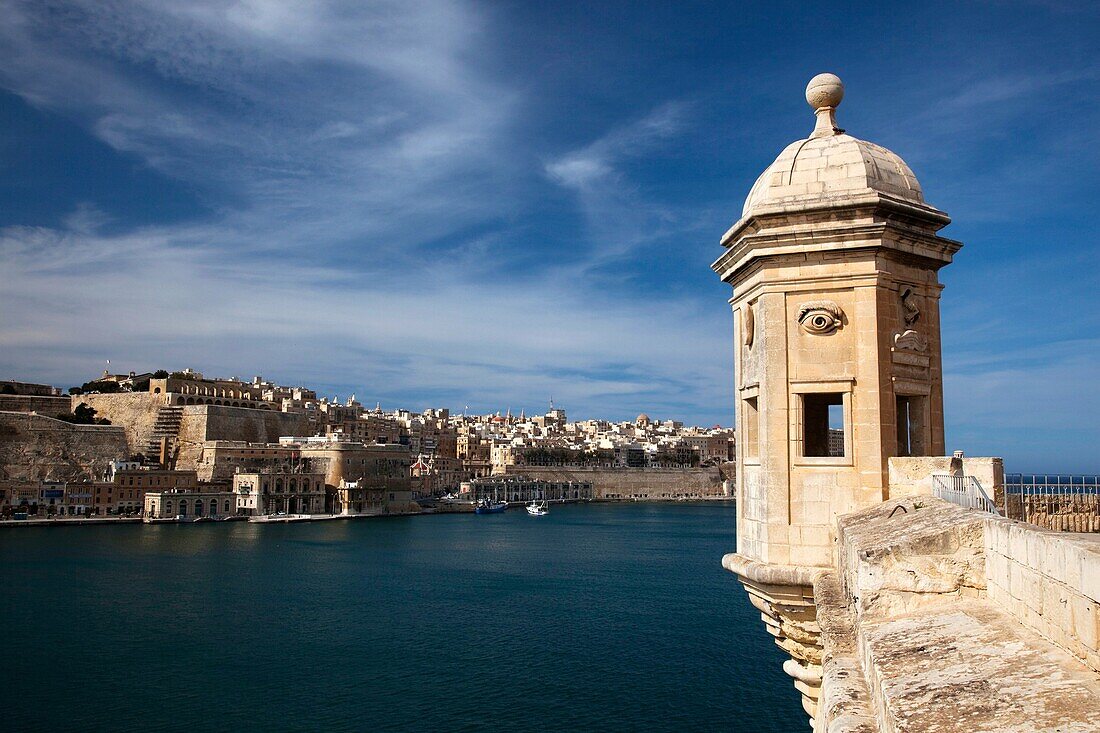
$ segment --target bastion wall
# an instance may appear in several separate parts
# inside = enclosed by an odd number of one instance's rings
[[[211,440],[231,440],[275,443],[281,436],[308,435],[312,429],[306,415],[265,410],[212,405],[179,406],[180,420],[177,441],[179,447],[177,469],[195,469],[201,456],[203,442]],[[129,454],[142,452],[151,441],[156,425],[159,408],[167,404],[165,394],[135,393],[78,395],[71,398],[73,410],[83,402],[95,409],[97,417],[105,418],[124,431]]]
[[[179,449],[177,469],[196,469],[202,457],[203,442],[218,440],[246,441],[253,443],[277,443],[280,437],[307,435],[310,428],[308,418],[305,414],[278,412],[266,410],[208,405],[183,406],[178,439]]]
[[[0,411],[27,412],[35,412],[52,417],[70,412],[70,397],[60,396],[15,395],[0,395]]]
[[[58,481],[78,481],[101,476],[111,460],[125,458],[127,454],[127,445],[123,429],[115,426],[75,425],[45,416],[21,412],[0,412],[0,480],[16,483],[31,483],[43,480]]]
[[[134,393],[75,395],[71,397],[71,410],[84,403],[96,410],[96,417],[108,419],[112,425],[120,426],[124,430],[128,449],[131,455],[142,451],[152,434],[159,407],[165,404],[165,396],[146,392]]]

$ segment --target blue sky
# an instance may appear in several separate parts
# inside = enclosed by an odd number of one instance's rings
[[[728,289],[708,270],[752,183],[785,145],[813,129],[802,89],[818,71],[837,72],[848,87],[838,120],[851,134],[891,147],[911,164],[931,203],[954,217],[945,234],[967,245],[941,276],[948,448],[1005,457],[1010,470],[1100,471],[1100,327],[1097,216],[1100,212],[1100,5],[1081,2],[890,3],[456,2],[448,0],[331,3],[0,1],[0,376],[76,384],[102,371],[191,366],[211,374],[266,377],[391,406],[541,410],[551,395],[575,417],[629,418],[639,412],[705,424],[732,422],[732,355]]]

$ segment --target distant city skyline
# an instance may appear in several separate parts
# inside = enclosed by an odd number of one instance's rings
[[[315,391],[318,399],[344,402],[353,398],[366,408],[378,404],[384,412],[405,411],[420,413],[429,410],[448,409],[452,415],[468,414],[472,416],[501,415],[511,414],[515,418],[526,412],[526,416],[544,415],[555,409],[565,411],[570,422],[597,420],[612,422],[633,422],[643,414],[657,422],[680,422],[690,426],[710,428],[718,427],[731,428],[733,422],[709,424],[695,423],[675,415],[651,414],[643,405],[622,415],[587,414],[581,405],[576,413],[549,394],[540,404],[536,398],[529,399],[517,406],[510,403],[496,406],[490,405],[416,404],[412,402],[387,401],[374,397],[368,386],[339,389],[318,389],[312,384],[291,380],[283,386],[303,387]],[[254,378],[267,378],[263,372],[251,373],[218,374],[198,368],[187,366],[179,369],[191,369],[209,378],[238,378],[249,382]],[[112,370],[112,364],[105,363],[104,370],[112,374],[151,373],[159,369],[171,372],[177,368],[158,367],[147,370]],[[50,384],[65,393],[69,389],[94,380],[92,376],[71,384]]]
[[[756,176],[814,123],[801,91],[816,72],[835,71],[847,85],[839,126],[897,152],[914,169],[928,201],[954,218],[943,234],[966,245],[941,276],[947,449],[1004,457],[1008,470],[1100,472],[1100,337],[1097,214],[1100,112],[1100,8],[1087,3],[867,4],[846,10],[792,3],[718,8],[706,3],[487,3],[444,0],[392,3],[46,3],[5,0],[0,32],[0,376],[71,386],[111,369],[194,368],[217,375],[252,375],[391,405],[530,409],[551,395],[573,415],[628,419],[642,411],[699,425],[732,423],[730,293],[709,269]]]

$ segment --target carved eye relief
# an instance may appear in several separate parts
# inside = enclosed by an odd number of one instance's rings
[[[842,324],[842,311],[833,301],[816,301],[804,304],[799,308],[798,322],[805,331],[813,335],[825,335],[835,332]]]

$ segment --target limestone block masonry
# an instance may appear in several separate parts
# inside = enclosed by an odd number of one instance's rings
[[[85,481],[103,474],[111,460],[124,459],[127,455],[127,446],[123,429],[116,426],[76,425],[44,416],[19,412],[0,412],[0,480],[16,483],[35,483],[42,480],[55,481]]]
[[[1040,529],[1028,524],[990,516],[984,523],[985,579],[989,599],[1024,625],[1070,653],[1100,675],[1100,534],[1071,534]]]
[[[1051,532],[924,496],[901,498],[838,519],[838,569],[820,571],[813,581],[818,622],[822,630],[823,676],[815,730],[836,733],[883,731],[1015,731],[1019,733],[1064,733],[1100,730],[1100,677],[1096,657],[1097,600],[1100,578],[1100,539]]]
[[[195,470],[200,462],[203,442],[211,440],[246,440],[250,442],[275,443],[281,436],[310,434],[311,427],[305,414],[213,405],[190,405],[173,408],[180,411],[177,441],[179,448],[177,468]],[[124,430],[130,455],[145,451],[155,438],[160,409],[167,405],[165,394],[141,393],[77,395],[71,399],[74,408],[81,403],[86,403],[97,410],[97,416],[106,418]]]

